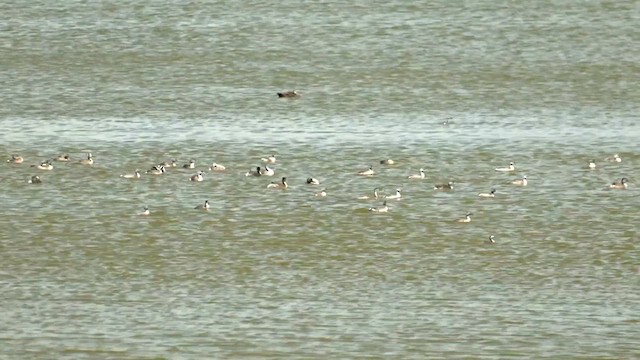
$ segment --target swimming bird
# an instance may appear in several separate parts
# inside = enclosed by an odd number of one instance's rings
[[[198,173],[190,177],[190,181],[198,182],[202,182],[204,179],[204,173],[201,171],[198,172]]]
[[[395,194],[393,195],[389,195],[384,198],[389,199],[397,199],[397,200],[401,199],[402,195],[401,194],[401,189],[397,189]]]
[[[245,172],[245,176],[262,176],[261,167],[257,166],[255,170],[249,170],[246,174]]]
[[[491,197],[491,198],[495,197],[495,195],[496,189],[494,188],[493,187],[489,193],[479,193],[478,196],[481,197]]]
[[[193,159],[192,158],[189,162],[189,163],[184,164],[183,167],[185,169],[191,169],[195,168],[195,160]]]
[[[527,177],[526,175],[521,178],[523,179],[517,179],[512,181],[512,184],[520,186],[527,186],[528,182]]]
[[[591,160],[588,165],[588,168],[591,169],[591,170],[596,169],[596,165],[595,160]]]
[[[134,173],[130,174],[121,174],[120,177],[130,179],[138,179],[142,176],[137,168]]]
[[[494,169],[497,171],[504,172],[508,172],[515,171],[515,167],[514,162],[510,162],[509,167],[499,168]]]
[[[471,222],[471,217],[472,213],[471,212],[467,212],[465,218],[464,218],[457,220],[457,222],[462,223],[467,223]]]
[[[375,172],[372,167],[371,165],[369,168],[369,169],[362,171],[358,172],[358,175],[363,176],[372,176],[376,173]]]
[[[292,91],[288,91],[278,92],[277,95],[280,98],[296,98],[300,96],[300,94],[296,91],[298,90],[290,90]]]
[[[16,164],[20,164],[24,162],[24,161],[23,157],[19,155],[13,154],[11,158],[12,159],[8,159],[7,162]]]
[[[165,161],[159,164],[160,165],[166,167],[177,167],[177,161],[175,159],[171,159],[173,160]]]
[[[495,244],[495,237],[494,235],[490,235],[488,240],[485,241],[486,244]]]
[[[287,189],[288,187],[287,180],[286,182],[286,177],[283,177],[280,183],[276,182],[272,182],[266,186],[268,187],[266,188],[281,189]]]
[[[318,197],[326,197],[327,195],[326,189],[323,189],[319,192],[315,193],[315,196]]]
[[[277,159],[276,160],[276,155],[272,155],[264,158],[261,158],[261,161],[267,163],[276,163]]]
[[[92,154],[93,153],[89,153],[91,152],[87,153],[87,158],[85,159],[80,160],[80,164],[87,165],[92,165],[94,164],[94,160]]]
[[[210,205],[208,200],[204,200],[206,201],[202,204],[198,205],[193,209],[204,210],[206,210],[205,211],[210,209]]]
[[[218,164],[214,162],[209,168],[210,171],[214,171],[221,172],[226,170],[226,167],[220,164]]]
[[[158,166],[154,166],[149,170],[146,171],[147,174],[156,175],[160,175],[165,173],[166,171],[165,167],[164,165],[160,165]]]
[[[609,188],[614,189],[619,189],[624,190],[628,189],[628,179],[626,178],[622,178],[619,182],[617,181],[613,182],[610,186],[609,184]]]
[[[437,184],[434,186],[434,190],[439,190],[444,191],[453,190],[454,186],[454,182],[450,181],[448,183],[444,184]]]
[[[66,162],[70,161],[70,158],[68,154],[60,154],[54,159],[55,161]]]
[[[142,216],[146,216],[150,215],[150,212],[148,207],[146,206],[144,206],[143,211],[138,213],[138,215]]]
[[[380,164],[383,165],[394,165],[395,163],[395,161],[391,159],[382,159],[384,160],[380,160]]]
[[[41,184],[42,182],[39,176],[35,175],[34,176],[33,175],[29,181],[28,179],[28,183],[35,184]]]
[[[618,163],[622,161],[621,156],[620,158],[619,154],[614,154],[613,157],[606,158],[605,160],[609,161],[610,162],[618,162]]]
[[[419,174],[413,174],[409,176],[408,175],[408,179],[424,179],[425,177],[424,169],[422,168],[419,169]]]
[[[379,190],[378,188],[374,188],[373,191],[373,196],[365,195],[358,197],[358,199],[363,200],[374,199],[378,199],[379,197],[378,190]]]
[[[261,175],[264,176],[273,176],[275,173],[276,172],[267,165],[265,165],[261,172]]]
[[[378,207],[371,207],[368,209],[370,212],[379,213],[385,213],[389,211],[386,200],[384,200],[382,206]]]
[[[306,183],[310,185],[319,185],[320,183],[321,182],[317,179],[312,177],[306,179]]]
[[[48,160],[41,163],[37,165],[32,165],[32,167],[35,167],[40,170],[53,170],[53,165],[52,165],[50,160]]]

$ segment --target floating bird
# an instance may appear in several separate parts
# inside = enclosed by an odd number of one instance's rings
[[[20,164],[24,162],[24,160],[22,156],[13,154],[15,155],[12,155],[11,159],[8,159],[7,162],[15,164]]]
[[[401,194],[401,189],[397,189],[395,194],[393,195],[389,195],[384,198],[389,199],[394,199],[398,200],[401,199],[402,195]]]
[[[194,159],[190,159],[189,163],[184,164],[182,167],[185,169],[194,169],[195,167],[195,161]]]
[[[595,160],[591,160],[588,165],[588,168],[591,169],[591,170],[596,169],[596,165]]]
[[[310,185],[319,185],[320,183],[321,182],[317,179],[312,177],[306,179],[306,183]]]
[[[89,153],[91,152],[87,153],[87,158],[85,159],[80,160],[80,164],[87,165],[92,165],[94,164],[94,160],[92,154],[93,153]]]
[[[363,176],[372,176],[376,173],[375,172],[371,166],[369,169],[362,171],[359,172],[358,175]]]
[[[198,205],[193,209],[204,210],[206,210],[205,211],[210,209],[210,205],[208,200],[204,200],[206,201],[202,204]]]
[[[395,161],[391,159],[383,159],[385,160],[380,160],[380,164],[385,165],[394,165],[395,163]]]
[[[143,211],[138,213],[138,215],[142,216],[146,216],[150,215],[150,212],[148,207],[146,206],[144,206]]]
[[[527,176],[523,176],[522,179],[517,179],[512,181],[512,184],[520,186],[527,186],[528,183]]]
[[[175,159],[171,159],[173,160],[165,161],[159,165],[166,167],[177,167],[177,161]]]
[[[465,218],[464,218],[457,220],[457,222],[462,223],[467,223],[471,222],[471,217],[472,213],[471,212],[467,212]]]
[[[42,182],[39,176],[35,175],[31,177],[32,178],[28,180],[28,183],[35,184],[41,184]]]
[[[478,196],[481,197],[491,197],[491,198],[495,197],[495,195],[496,189],[494,188],[493,187],[489,193],[479,193]]]
[[[204,173],[201,171],[200,170],[197,174],[193,175],[190,177],[190,181],[197,182],[202,182],[204,179]]]
[[[246,174],[245,172],[245,176],[262,176],[262,174],[261,167],[257,166],[255,170],[249,170]]]
[[[293,91],[288,91],[278,92],[277,95],[280,98],[296,98],[300,96],[300,94],[295,90],[291,90]]]
[[[379,190],[378,188],[374,188],[373,191],[373,196],[365,195],[358,197],[358,199],[363,200],[374,199],[378,199],[379,197],[378,190]]]
[[[502,168],[498,168],[494,169],[497,171],[504,172],[510,172],[515,171],[515,167],[514,162],[510,162],[509,166],[507,167]]]
[[[324,189],[319,192],[315,193],[315,196],[318,197],[326,197],[327,195],[326,189]]]
[[[385,200],[382,205],[383,206],[377,207],[371,207],[368,209],[370,212],[379,213],[384,213],[388,212],[389,208],[388,208],[386,200]]]
[[[261,175],[264,176],[273,176],[275,173],[276,172],[267,165],[265,165],[261,172]]]
[[[424,179],[425,177],[424,169],[422,168],[419,169],[419,174],[413,174],[409,176],[408,175],[408,179]]]
[[[269,163],[276,163],[277,159],[276,160],[276,155],[272,155],[261,159],[262,162]]]
[[[120,177],[130,179],[138,179],[142,176],[137,168],[134,173],[130,174],[124,174],[120,175]]]
[[[218,164],[214,162],[209,168],[210,172],[211,171],[221,172],[226,170],[226,167],[220,164]]]
[[[627,178],[623,178],[618,182],[613,182],[610,186],[609,184],[609,188],[613,189],[617,189],[624,190],[628,189],[628,180]]]
[[[286,177],[283,177],[280,183],[274,182],[271,183],[267,185],[267,188],[280,189],[287,189],[288,187],[288,185],[286,181]]]
[[[150,170],[146,171],[147,174],[156,175],[160,175],[165,173],[166,171],[165,166],[161,165],[159,166],[153,166]]]
[[[49,159],[46,161],[39,163],[41,164],[36,165],[32,165],[32,167],[35,167],[40,170],[49,170],[47,171],[54,170],[52,169],[54,168]]]
[[[434,186],[434,190],[439,190],[444,191],[453,190],[454,186],[454,182],[450,181],[448,183],[444,184],[437,184]]]
[[[485,241],[486,244],[495,244],[495,237],[494,235],[490,235],[488,240]]]
[[[70,161],[70,158],[68,154],[60,154],[54,159],[55,161],[66,162]]]
[[[619,155],[620,154],[614,154],[613,157],[606,158],[605,160],[611,162],[617,162],[619,163],[623,161]]]

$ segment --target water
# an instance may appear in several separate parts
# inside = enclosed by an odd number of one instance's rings
[[[84,1],[5,2],[0,7],[0,77],[2,81],[0,155],[22,154],[25,164],[0,163],[0,286],[0,358],[140,359],[243,358],[639,358],[640,256],[638,250],[638,114],[640,50],[632,45],[639,35],[640,8],[636,2],[449,2],[284,2],[247,4],[207,1],[93,3]],[[181,165],[193,157],[201,170],[214,161],[228,166],[227,173],[206,173],[204,183],[188,182],[194,170],[170,169],[166,175],[130,181],[117,176],[175,157]],[[356,200],[376,187],[389,194],[401,187],[404,199],[389,202],[390,213],[373,215],[366,209],[381,202]],[[93,167],[55,162],[51,173],[28,166],[64,152],[80,160],[90,150],[97,160]],[[273,152],[278,156],[274,178],[246,178],[243,174]],[[604,186],[626,175],[631,181],[628,191],[607,191]],[[286,175],[292,188],[286,191],[268,191],[265,185]],[[296,88],[304,95],[298,100],[276,99],[275,92]],[[433,192],[433,184],[455,180],[452,193]],[[354,175],[372,164],[378,173],[373,179]],[[517,171],[511,175],[493,171],[515,160]],[[509,182],[526,174],[531,183],[522,189]],[[475,194],[497,188],[495,199],[478,199]],[[213,208],[207,213],[192,209],[208,198]],[[455,223],[469,210],[474,213],[471,224]],[[427,180],[405,179],[425,167]],[[36,172],[44,179],[40,186],[25,183]],[[314,188],[303,181],[313,175],[324,183]],[[621,164],[603,161],[615,153],[622,155]],[[147,204],[151,210],[149,218],[135,215]],[[326,186],[329,197],[321,199],[312,195]],[[396,166],[378,165],[385,158],[395,159]],[[596,171],[585,168],[591,158],[599,164]],[[484,244],[491,233],[497,244]]]

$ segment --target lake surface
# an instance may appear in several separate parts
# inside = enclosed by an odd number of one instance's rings
[[[0,359],[26,359],[395,358],[399,359],[640,358],[640,236],[639,147],[640,4],[633,1],[432,1],[421,5],[402,1],[303,2],[141,1],[10,1],[0,4],[1,155],[22,154],[24,164],[0,162]],[[170,168],[166,174],[133,180],[118,177],[172,158],[181,165],[195,158],[197,169]],[[357,200],[377,187],[388,195],[401,188],[402,200],[388,200],[388,214],[368,212],[383,200]],[[270,154],[277,154],[274,177],[244,177]],[[72,163],[54,162],[53,172],[29,166],[67,152]],[[303,95],[298,99],[277,99],[276,92],[295,89]],[[629,190],[609,190],[608,183],[628,177]],[[266,188],[286,175],[290,188],[284,191]],[[433,185],[454,180],[454,191],[434,191]],[[93,167],[78,164],[88,151],[96,157]],[[213,161],[228,167],[223,174],[206,170]],[[203,183],[187,181],[198,170],[206,171]],[[355,175],[371,165],[377,172],[372,178]],[[526,174],[530,183],[524,188],[510,183]],[[496,198],[482,199],[475,195],[496,188]],[[193,209],[206,200],[213,206],[208,212]],[[513,160],[516,172],[496,172]],[[426,180],[408,180],[423,167]],[[319,178],[321,186],[306,185],[307,177]],[[472,211],[472,223],[456,222]],[[621,163],[604,161],[618,152]],[[36,173],[44,183],[26,183]],[[586,167],[591,158],[598,164],[594,171]],[[136,215],[147,205],[151,216]],[[326,199],[313,195],[326,187]],[[389,157],[396,165],[379,165]],[[485,244],[491,234],[497,243]]]

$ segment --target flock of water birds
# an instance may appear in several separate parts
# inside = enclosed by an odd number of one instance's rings
[[[94,158],[92,153],[88,152],[85,158],[74,160],[67,154],[61,154],[44,161],[29,166],[38,170],[50,171],[54,169],[54,162],[73,163],[86,166],[94,166]],[[356,197],[360,200],[382,200],[382,205],[375,207],[369,207],[368,211],[372,213],[386,213],[390,211],[387,200],[401,200],[403,191],[399,188],[393,194],[385,195],[381,194],[380,188],[376,187],[371,194]],[[179,166],[176,160],[165,161],[154,165],[144,172],[145,175],[158,176],[165,174],[171,168],[196,169],[196,162],[193,158]],[[248,177],[269,177],[275,175],[275,171],[271,166],[279,161],[275,154],[260,159],[265,164],[249,170],[244,175]],[[278,181],[271,182],[265,187],[276,190],[286,190],[290,187],[285,176]],[[628,190],[628,179],[624,177],[608,185],[608,189],[619,190]],[[436,191],[453,191],[455,184],[452,180],[446,183],[436,184],[432,188]],[[375,167],[371,166],[369,168],[355,173],[354,175],[365,177],[372,177],[376,175]],[[425,169],[420,168],[417,174],[408,175],[406,179],[418,181],[426,179]],[[512,186],[528,187],[528,180],[526,175],[511,181]],[[205,171],[201,170],[187,178],[193,182],[203,182],[205,177]],[[212,172],[226,172],[227,168],[223,165],[214,162],[206,168]],[[301,95],[296,90],[277,93],[279,98],[297,98]],[[6,162],[17,165],[24,164],[25,160],[21,155],[13,154]],[[137,169],[132,173],[119,175],[122,179],[139,179],[143,176],[141,171]],[[495,171],[506,173],[514,173],[516,169],[515,163],[511,161],[507,167],[495,168]],[[496,196],[496,189],[492,188],[489,192],[476,194],[479,198],[492,198]],[[321,185],[320,179],[309,177],[305,180],[307,185],[314,186]],[[471,223],[472,212],[467,212],[465,216],[456,221],[462,223]],[[26,182],[32,184],[41,184],[42,180],[39,175],[34,175]],[[210,209],[209,201],[205,200],[202,204],[197,205],[195,209],[206,211]],[[618,153],[613,156],[605,159],[605,161],[616,163],[623,162]],[[397,163],[392,159],[379,160],[380,166],[391,166]],[[323,189],[313,194],[317,197],[328,197],[327,189]],[[144,206],[143,210],[136,215],[149,216],[151,212],[148,206]],[[590,160],[586,167],[592,170],[597,168],[595,160]],[[490,235],[486,243],[495,244],[495,235]],[[449,125],[449,118],[440,124],[444,126]]]

